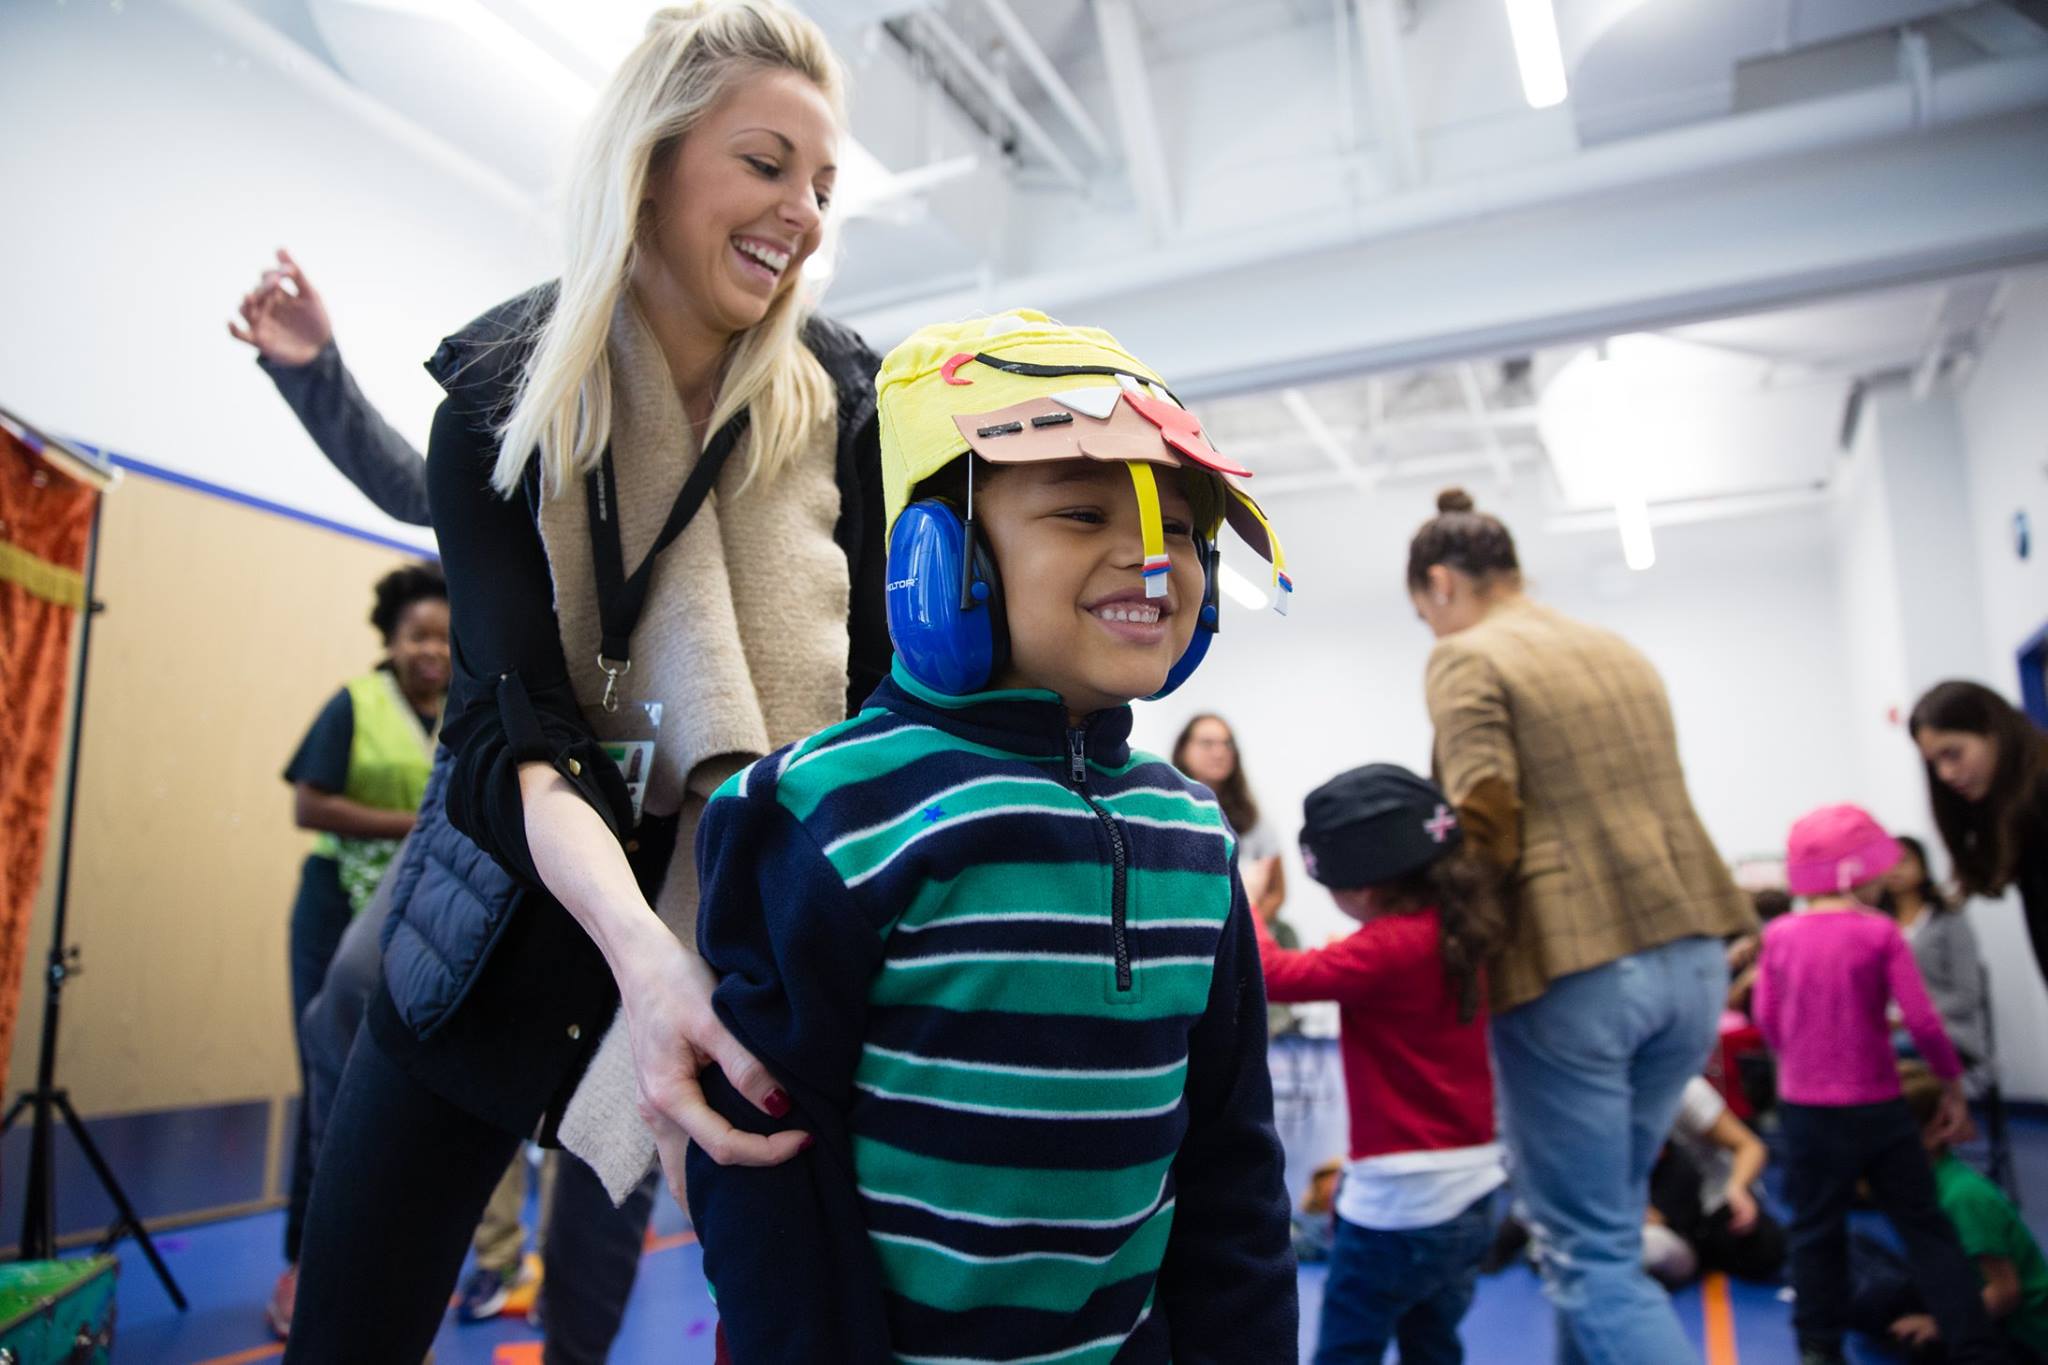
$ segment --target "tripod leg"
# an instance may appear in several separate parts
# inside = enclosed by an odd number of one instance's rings
[[[55,1221],[54,1136],[52,1124],[53,1093],[38,1090],[30,1102],[31,1141],[25,1188],[20,1254],[24,1260],[48,1260],[55,1256]]]
[[[129,1229],[177,1308],[182,1312],[188,1308],[188,1301],[156,1249],[152,1239],[113,1173],[89,1137],[84,1124],[71,1105],[66,1094],[58,1093],[55,1098],[70,1131],[95,1172],[118,1213],[117,1229],[123,1226]]]
[[[6,1131],[10,1130],[21,1113],[29,1104],[31,1100],[30,1094],[24,1092],[8,1110],[4,1120],[0,1120],[0,1135],[4,1135]]]

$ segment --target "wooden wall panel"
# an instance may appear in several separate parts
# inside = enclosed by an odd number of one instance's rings
[[[312,717],[344,680],[377,662],[381,644],[367,622],[373,581],[405,559],[396,551],[233,501],[130,473],[105,502],[97,595],[108,607],[94,623],[71,895],[71,939],[84,949],[84,973],[66,988],[58,1076],[86,1115],[283,1097],[298,1089],[289,1013],[287,925],[298,869],[312,839],[294,828],[282,770]],[[33,1082],[43,1003],[42,970],[55,883],[54,860],[40,897],[11,1073],[17,1089]]]

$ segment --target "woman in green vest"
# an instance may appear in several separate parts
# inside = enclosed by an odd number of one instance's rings
[[[438,565],[422,563],[399,568],[378,581],[370,620],[385,642],[386,658],[375,669],[348,682],[321,710],[283,775],[294,786],[296,824],[319,835],[305,862],[290,923],[290,963],[294,1033],[310,998],[318,991],[345,927],[367,903],[412,824],[429,775],[450,672],[449,613],[445,581]],[[300,1108],[285,1248],[287,1260],[295,1268],[311,1176],[306,1113]]]

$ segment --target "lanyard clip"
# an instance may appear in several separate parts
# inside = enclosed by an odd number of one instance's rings
[[[597,665],[607,678],[601,702],[602,709],[609,714],[619,711],[618,680],[631,672],[631,659],[610,660],[601,651],[596,657]]]

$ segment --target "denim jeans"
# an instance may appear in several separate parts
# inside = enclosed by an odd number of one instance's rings
[[[1364,1228],[1339,1218],[1325,1286],[1315,1365],[1380,1365],[1390,1340],[1399,1343],[1401,1365],[1460,1365],[1464,1358],[1457,1328],[1473,1298],[1478,1264],[1492,1237],[1494,1196],[1490,1192],[1448,1221],[1433,1226],[1396,1231]]]
[[[1903,1099],[1876,1104],[1838,1107],[1805,1106],[1781,1101],[1779,1109],[1785,1156],[1785,1195],[1792,1208],[1790,1240],[1795,1329],[1801,1349],[1838,1353],[1852,1314],[1848,1216],[1858,1181],[1867,1180],[1874,1200],[1903,1242],[1913,1278],[1946,1346],[1946,1359],[1959,1365],[2005,1360],[1983,1308],[1976,1268],[1966,1259],[1956,1232],[1937,1202],[1933,1175],[1916,1125]]]
[[[1548,1295],[1558,1313],[1558,1361],[1573,1365],[1640,1365],[1696,1359],[1664,1290],[1647,1276],[1640,1264],[1649,1172],[1673,1125],[1684,1084],[1701,1071],[1711,1049],[1728,984],[1723,947],[1714,939],[1692,936],[1552,981],[1542,996],[1494,1017],[1491,1030],[1504,1130],[1516,1192],[1526,1208]]]

